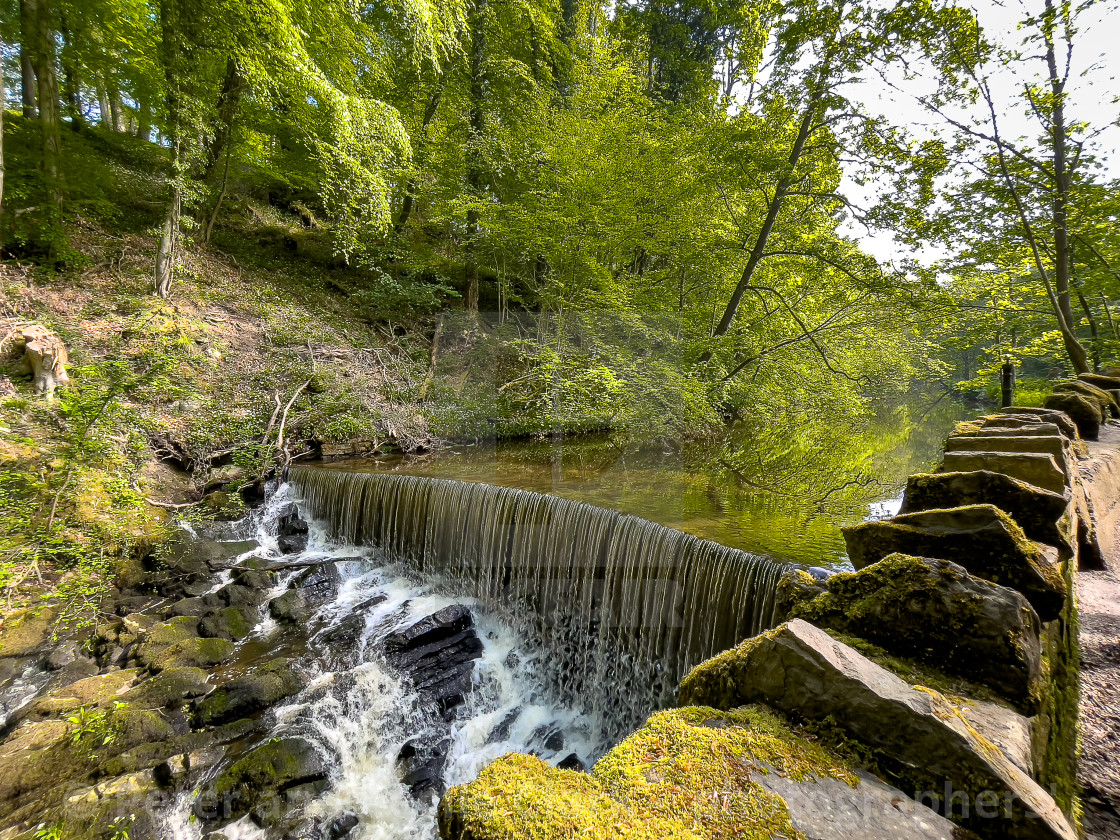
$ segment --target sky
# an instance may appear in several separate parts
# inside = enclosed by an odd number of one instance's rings
[[[1095,0],[1077,18],[1078,31],[1074,40],[1067,113],[1073,119],[1086,121],[1103,130],[1093,141],[1098,157],[1110,177],[1120,178],[1120,103],[1120,0]],[[868,80],[857,96],[868,110],[889,116],[896,124],[909,125],[918,136],[928,135],[932,130],[944,127],[944,122],[922,108],[915,99],[932,87],[928,80],[907,80],[897,76],[889,80],[898,90],[876,78]],[[1037,129],[1024,112],[1017,94],[1022,88],[1024,73],[1037,79],[1045,79],[1045,64],[1037,59],[1011,70],[995,71],[992,87],[997,99],[1005,104],[1000,117],[1002,134],[1007,137],[1035,136]],[[1017,29],[1019,21],[1043,8],[1043,0],[974,0],[971,5],[989,38],[1011,48],[1021,45],[1023,34]],[[892,262],[902,253],[889,234],[875,233],[870,235],[861,227],[852,226],[849,231],[866,250],[881,260]],[[943,255],[931,249],[918,257],[928,263]],[[867,194],[850,180],[846,187],[856,196]]]

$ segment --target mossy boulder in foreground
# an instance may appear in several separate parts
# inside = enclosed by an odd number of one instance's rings
[[[950,560],[964,567],[972,575],[1018,591],[1024,595],[1045,622],[1061,615],[1066,599],[1066,584],[1057,568],[1004,512],[991,505],[972,505],[950,509],[939,509],[900,515],[888,520],[868,522],[842,529],[851,561],[857,569],[862,569],[894,553]]]
[[[1035,840],[1074,840],[1076,834],[1051,796],[961,715],[959,710],[935,690],[917,689],[807,622],[796,619],[699,665],[681,683],[680,702],[732,709],[747,703],[764,703],[798,720],[836,726],[875,755],[878,764],[900,788],[918,796],[930,790],[941,796],[948,784],[970,803],[969,817],[961,823],[983,835]]]
[[[821,583],[802,571],[791,572],[779,583],[779,601],[788,618],[803,618],[817,626],[866,638],[895,655],[912,658],[944,672],[985,684],[1028,712],[1034,709],[1041,689],[1042,675],[1040,624],[1036,613],[1020,593],[971,576],[963,567],[949,561],[894,554],[858,572],[837,574]]]
[[[1076,426],[1081,437],[1090,440],[1098,440],[1100,426],[1103,421],[1103,410],[1097,401],[1080,394],[1070,392],[1054,393],[1044,399],[1043,406],[1047,409],[1055,410],[1067,414]]]
[[[1060,494],[1048,491],[1004,474],[985,470],[911,475],[908,479],[900,513],[912,513],[935,509],[949,509],[964,505],[990,504],[1008,514],[1030,539],[1051,545],[1070,547],[1069,521],[1066,517],[1070,502],[1068,493]]]
[[[774,837],[885,840],[950,840],[954,826],[870,775],[853,770],[845,760],[793,731],[781,718],[765,708],[751,706],[727,711],[696,707],[660,712],[600,760],[589,775],[556,769],[531,756],[508,755],[487,767],[475,782],[452,789],[441,801],[438,820],[444,840],[494,840],[604,838],[635,840],[742,838],[746,840],[769,840]]]

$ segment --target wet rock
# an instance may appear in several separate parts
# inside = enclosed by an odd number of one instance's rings
[[[278,546],[281,553],[286,555],[301,552],[306,549],[308,541],[308,525],[302,518],[294,504],[289,504],[283,509],[278,517]]]
[[[190,700],[207,694],[211,689],[206,671],[195,667],[180,667],[167,669],[131,688],[121,699],[142,708],[175,708],[180,707]]]
[[[348,651],[357,647],[366,629],[366,621],[364,615],[359,611],[346,616],[336,624],[325,629],[316,639],[317,643],[337,651]]]
[[[1054,394],[1071,393],[1081,395],[1088,399],[1096,401],[1102,412],[1102,421],[1110,416],[1114,418],[1120,417],[1120,405],[1110,392],[1084,381],[1074,381],[1060,384],[1054,387]]]
[[[474,662],[481,654],[483,646],[473,626],[473,618],[468,607],[461,605],[452,605],[421,619],[410,626],[385,637],[384,648],[386,659],[391,666],[407,674],[422,697],[435,704],[446,715],[461,703],[472,682]]]
[[[194,727],[211,726],[249,717],[272,706],[279,701],[297,694],[303,687],[303,681],[287,659],[277,659],[264,664],[249,673],[222,686],[195,703],[191,718]]]
[[[1069,546],[1071,537],[1068,531],[1068,520],[1064,520],[1070,501],[1068,495],[1051,492],[1003,474],[984,470],[911,475],[908,480],[900,513],[910,513],[933,509],[944,509],[967,505],[990,504],[1007,513],[1023,530],[1029,539],[1057,546]]]
[[[155,673],[172,668],[193,667],[208,669],[220,664],[233,654],[235,647],[233,643],[224,639],[212,638],[194,638],[185,640],[144,659],[144,664]]]
[[[860,570],[894,553],[949,560],[962,566],[973,576],[1016,590],[1025,596],[1044,622],[1060,616],[1067,596],[1065,581],[1056,567],[1005,513],[991,505],[972,505],[953,509],[933,510],[899,515],[890,520],[867,522],[842,529],[852,564]]]
[[[201,637],[225,639],[231,641],[239,641],[251,634],[258,621],[258,615],[254,608],[242,606],[233,606],[208,613],[198,622],[198,632]]]
[[[326,781],[326,766],[311,744],[302,738],[284,738],[271,740],[255,748],[235,762],[208,785],[200,794],[194,805],[194,814],[205,823],[229,823],[243,816],[260,803],[267,803],[284,790],[309,783]]]
[[[189,597],[177,601],[168,609],[167,614],[168,618],[185,616],[198,618],[211,608],[201,597]]]
[[[1068,452],[1068,442],[1060,435],[1045,436],[1041,435],[1025,436],[1003,435],[985,435],[949,435],[945,445],[946,452],[974,452],[1031,453],[1050,454],[1068,482],[1069,475]]]
[[[556,765],[558,769],[576,772],[586,772],[587,766],[579,756],[573,752],[563,759]]]
[[[130,623],[130,617],[125,617],[124,626],[130,631],[130,635],[136,635],[140,642],[135,656],[141,664],[148,665],[164,651],[186,640],[197,638],[198,632],[198,619],[190,616],[177,616],[164,622],[160,622],[144,627],[144,622]],[[143,615],[144,619],[150,618]]]
[[[347,811],[331,820],[327,825],[325,832],[325,836],[327,840],[343,840],[350,835],[360,822],[359,818],[353,812]]]
[[[56,671],[61,670],[75,663],[81,655],[81,643],[71,640],[59,644],[50,651],[44,660],[44,664],[47,669]]]
[[[939,472],[963,472],[984,471],[1001,473],[1049,491],[1060,494],[1064,493],[1068,484],[1067,476],[1049,454],[976,451],[946,451]]]
[[[780,611],[790,618],[803,618],[817,626],[868,639],[893,654],[917,660],[939,670],[985,684],[1030,713],[1034,711],[1043,685],[1039,617],[1019,592],[971,577],[963,567],[948,561],[893,554],[857,572],[835,574],[823,585],[799,570],[787,574],[779,584]]]
[[[276,577],[274,573],[266,570],[250,568],[234,570],[231,577],[231,583],[265,593],[275,585]]]
[[[832,720],[880,759],[878,763],[903,790],[934,791],[940,796],[947,783],[970,803],[970,814],[963,824],[992,834],[1025,840],[1075,840],[1076,834],[1050,795],[964,720],[957,709],[937,692],[916,689],[807,622],[795,620],[698,666],[681,684],[680,702],[731,709],[756,701],[767,704],[801,721]],[[998,824],[980,818],[978,810],[987,805],[984,816],[999,820]],[[995,791],[995,802],[979,798]]]
[[[257,588],[231,582],[204,599],[216,606],[221,605],[237,607],[244,606],[258,606],[263,602],[267,594],[268,587],[262,588]]]
[[[131,669],[111,672],[106,674],[89,677],[56,689],[34,702],[31,707],[32,714],[39,717],[59,717],[67,715],[82,707],[96,706],[102,708],[109,708],[129,690],[140,674],[139,670]]]
[[[1103,421],[1103,413],[1099,403],[1079,394],[1066,392],[1053,394],[1045,398],[1043,404],[1045,408],[1060,411],[1068,415],[1076,426],[1080,437],[1089,440],[1098,440],[1100,426]]]
[[[522,710],[520,707],[509,712],[503,719],[489,734],[486,741],[487,745],[504,741],[509,739],[511,729],[513,724],[521,714]]]
[[[450,742],[450,738],[443,738],[433,742],[418,738],[406,742],[398,753],[397,766],[403,784],[414,798],[422,799],[441,796],[445,789],[443,778]]]
[[[0,635],[0,658],[31,656],[46,646],[52,635],[54,624],[60,612],[60,608],[56,604],[34,608],[29,608],[12,612],[5,618]]]
[[[330,563],[309,567],[298,575],[289,586],[289,591],[269,602],[269,613],[275,620],[294,624],[303,624],[309,620],[317,608],[334,600],[337,596],[341,580],[341,576],[335,564]]]

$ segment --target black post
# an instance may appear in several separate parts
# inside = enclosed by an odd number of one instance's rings
[[[1005,408],[1012,406],[1015,377],[1014,367],[1008,358],[1002,367],[1001,380],[1002,397],[1001,406]]]

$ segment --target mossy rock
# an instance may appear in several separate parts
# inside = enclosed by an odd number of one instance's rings
[[[1007,514],[992,505],[971,505],[949,509],[938,509],[899,515],[889,520],[867,522],[842,529],[852,564],[860,570],[895,553],[949,560],[962,566],[972,575],[1018,591],[1023,594],[1045,622],[1060,616],[1066,602],[1067,586],[1060,572]]]
[[[326,766],[312,745],[302,738],[286,738],[271,740],[257,747],[235,762],[208,786],[195,804],[195,814],[202,820],[231,822],[246,814],[259,802],[266,801],[279,791],[302,784],[320,781],[326,779]]]
[[[1069,463],[1068,442],[1061,435],[1013,435],[983,434],[981,435],[949,435],[945,445],[945,452],[970,452],[1035,453],[1050,455],[1067,480],[1069,476]]]
[[[1069,477],[1049,453],[989,451],[964,451],[947,448],[938,473],[986,471],[1005,474],[1048,491],[1063,494],[1069,486]]]
[[[203,696],[211,690],[206,671],[196,667],[178,667],[164,670],[149,679],[142,682],[127,692],[121,699],[143,709],[174,708],[181,706],[189,700]]]
[[[198,623],[199,636],[211,638],[220,638],[232,641],[239,641],[251,634],[257,623],[258,617],[256,609],[245,606],[231,606],[223,609],[211,612],[203,617]]]
[[[196,703],[191,717],[193,726],[211,726],[247,717],[263,710],[278,702],[299,692],[303,687],[303,680],[290,666],[289,659],[278,659],[267,663],[251,672],[220,687]]]
[[[123,700],[141,673],[138,669],[125,669],[86,678],[55,690],[35,701],[31,708],[33,714],[43,717],[54,717],[65,716],[84,706],[95,706],[101,708],[109,708],[115,703]]]
[[[1055,394],[1064,393],[1070,393],[1079,394],[1097,402],[1100,406],[1102,411],[1102,421],[1109,416],[1116,418],[1120,417],[1120,406],[1115,398],[1109,391],[1085,381],[1077,380],[1059,384],[1054,387]]]
[[[0,630],[0,658],[31,656],[46,646],[51,638],[55,622],[61,610],[57,605],[47,605],[13,612],[4,617],[3,626]]]
[[[982,420],[982,427],[1004,426],[1015,425],[1036,427],[1042,423],[1050,423],[1056,425],[1065,436],[1072,441],[1076,441],[1080,438],[1077,426],[1068,414],[1060,410],[1035,407],[1009,407],[1001,410],[999,414],[985,416]]]
[[[157,673],[168,669],[189,667],[208,669],[220,664],[230,657],[235,649],[235,644],[225,639],[209,638],[191,638],[162,650],[144,662],[148,668]]]
[[[951,472],[912,475],[908,479],[900,513],[912,513],[935,509],[949,509],[960,506],[983,504],[993,505],[1011,517],[1029,539],[1057,546],[1072,547],[1068,511],[1070,503],[1069,495],[1050,492],[1002,473],[979,470],[967,472]]]
[[[1099,402],[1081,394],[1070,392],[1060,392],[1046,397],[1043,403],[1045,408],[1062,412],[1068,415],[1076,426],[1080,436],[1088,440],[1097,440],[1099,436],[1099,430],[1104,418],[1102,409]]]
[[[949,561],[894,554],[857,572],[832,575],[823,585],[803,573],[790,573],[779,583],[779,602],[787,618],[802,618],[820,627],[867,638],[898,656],[910,657],[945,672],[953,673],[987,685],[1029,714],[1037,708],[1042,686],[1042,671],[1039,618],[1020,593],[970,576],[964,568]]]

